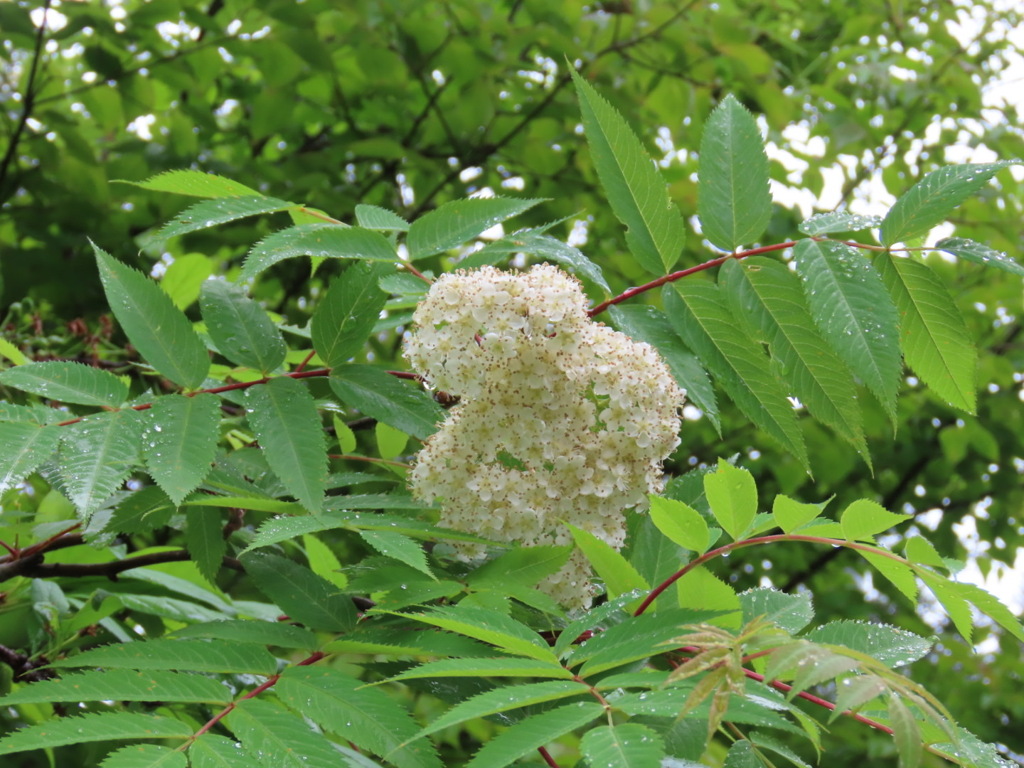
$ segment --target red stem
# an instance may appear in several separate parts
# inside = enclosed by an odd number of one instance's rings
[[[785,249],[796,245],[797,241],[789,241],[741,252],[724,255],[695,266],[663,276],[641,286],[628,289],[621,294],[597,305],[588,311],[588,316],[592,318],[612,306],[647,291],[668,283],[673,282],[691,274],[697,273],[720,265],[731,259],[741,259],[752,256]]]
[[[902,562],[902,558],[873,546],[852,541],[797,534],[775,534],[736,541],[707,552],[691,561],[652,590],[636,610],[633,616],[638,616],[645,612],[655,599],[677,580],[695,568],[716,557],[737,549],[764,544],[782,542],[793,542],[797,541],[824,544],[832,546],[841,546],[858,550],[869,551]]]

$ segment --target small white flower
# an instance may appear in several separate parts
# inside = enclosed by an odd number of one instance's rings
[[[499,540],[527,545],[562,545],[572,541],[564,522],[572,523],[619,549],[625,541],[624,509],[645,507],[647,494],[661,490],[661,463],[679,443],[680,412],[685,396],[654,349],[588,318],[585,297],[577,280],[553,266],[539,265],[524,273],[506,273],[490,267],[439,277],[414,313],[415,328],[408,338],[405,353],[411,364],[433,386],[462,398],[438,432],[425,444],[410,475],[410,485],[416,497],[442,502],[441,524]],[[580,552],[574,552],[567,565],[540,585],[566,607],[587,607],[592,597],[588,563]],[[480,546],[456,543],[456,552],[469,559],[480,555]]]

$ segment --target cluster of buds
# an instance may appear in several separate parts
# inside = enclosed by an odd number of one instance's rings
[[[441,502],[443,525],[494,540],[527,545],[565,545],[573,541],[565,522],[586,530],[618,549],[625,540],[624,510],[643,506],[649,493],[661,491],[663,461],[677,445],[684,394],[655,350],[589,318],[579,281],[557,268],[544,264],[523,273],[506,273],[490,267],[440,276],[417,309],[404,354],[430,386],[461,397],[440,430],[427,441],[410,475],[411,490],[420,499]],[[540,587],[568,608],[586,607],[593,596],[588,565],[578,551],[560,571],[546,579]],[[477,545],[458,543],[457,554],[468,559],[483,554]]]

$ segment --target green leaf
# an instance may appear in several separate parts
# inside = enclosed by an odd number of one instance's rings
[[[952,297],[941,280],[923,263],[889,254],[880,254],[875,263],[892,297],[900,317],[900,337],[906,362],[924,382],[948,403],[973,414],[976,408],[975,386],[977,355],[965,323]]]
[[[50,361],[29,363],[0,371],[0,384],[64,403],[116,407],[123,403],[128,395],[128,387],[126,383],[109,372],[80,363],[71,362]]]
[[[169,395],[155,399],[150,410],[143,414],[142,448],[148,471],[177,507],[204,480],[211,470],[219,437],[220,399],[211,394],[201,393],[192,397]]]
[[[129,534],[149,532],[166,525],[177,508],[158,486],[147,486],[125,498],[119,502],[106,528],[108,530]]]
[[[669,649],[668,643],[685,632],[684,625],[709,622],[722,615],[720,610],[696,610],[668,607],[653,613],[647,613],[631,617],[600,632],[575,648],[564,662],[567,667],[583,666],[577,673],[584,678],[652,656],[659,655]]]
[[[798,227],[799,231],[810,236],[818,236],[840,232],[854,232],[880,226],[882,219],[877,216],[867,216],[854,214],[847,212],[828,212],[815,214],[801,223]]]
[[[953,210],[969,197],[984,187],[989,180],[1000,170],[1020,162],[1015,160],[985,164],[966,164],[949,166],[930,172],[900,197],[889,211],[881,225],[880,239],[883,245],[890,246],[897,242],[905,242],[928,233],[933,227],[943,222]]]
[[[333,368],[345,363],[360,351],[372,331],[388,298],[378,285],[380,278],[394,271],[391,265],[364,263],[357,263],[348,269],[339,277],[334,279],[326,292],[320,299],[311,319],[311,337],[314,347],[327,366]]]
[[[733,587],[717,577],[703,566],[693,569],[676,581],[677,603],[681,608],[694,610],[717,611],[724,614],[716,618],[710,619],[707,623],[722,627],[735,628],[739,627],[741,620],[741,603]]]
[[[24,365],[30,362],[30,361],[21,350],[10,341],[4,338],[0,337],[0,357],[8,359],[16,366]]]
[[[391,231],[407,231],[410,223],[393,211],[375,205],[365,204],[357,204],[354,210],[359,226],[365,229]]]
[[[260,305],[248,297],[241,287],[223,280],[208,280],[203,283],[200,296],[200,305],[208,333],[221,354],[235,364],[249,367],[266,374],[275,370],[284,362],[287,350],[280,331],[276,328]]]
[[[546,261],[553,262],[573,272],[582,279],[587,280],[601,288],[607,295],[611,295],[611,290],[599,265],[592,261],[578,249],[544,233],[538,229],[528,229],[513,233],[491,243],[470,255],[459,263],[459,269],[469,269],[486,264],[495,263],[503,256],[516,253],[525,253]]]
[[[803,637],[812,642],[842,646],[869,655],[878,661],[890,667],[907,665],[922,658],[929,653],[933,645],[933,641],[898,628],[882,624],[870,624],[865,622],[843,620],[831,622],[813,629]]]
[[[686,392],[687,398],[703,411],[720,435],[721,427],[716,399],[710,378],[698,359],[686,349],[665,314],[650,305],[610,306],[609,312],[617,328],[632,338],[654,346],[665,361],[677,382]]]
[[[622,116],[590,85],[574,69],[570,68],[579,98],[583,124],[595,167],[612,209],[618,219],[627,227],[626,240],[628,248],[641,267],[656,276],[671,270],[683,250],[686,232],[683,219],[678,209],[669,198],[665,181],[641,143]]]
[[[271,676],[276,670],[276,661],[262,646],[237,643],[197,640],[180,640],[156,639],[151,640],[100,646],[51,663],[55,667],[101,667],[106,669],[177,670],[218,673],[246,673]]]
[[[915,604],[918,591],[914,571],[905,563],[878,552],[859,551],[860,555],[866,560],[883,576],[889,581],[905,596]]]
[[[474,587],[497,586],[516,584],[524,586],[533,586],[546,577],[558,571],[566,562],[572,551],[572,546],[536,546],[532,547],[517,547],[510,550],[473,571],[466,578],[467,582]]]
[[[985,245],[966,238],[947,238],[936,243],[935,248],[946,251],[964,260],[996,268],[1020,276],[1024,276],[1024,267],[1006,254],[995,250]]]
[[[771,217],[772,201],[769,185],[769,165],[762,138],[754,117],[731,93],[712,112],[705,124],[699,152],[698,211],[703,236],[716,246],[727,251],[733,251],[741,245],[754,242],[763,234]]]
[[[951,586],[952,591],[975,606],[979,611],[993,619],[1004,629],[1017,639],[1024,642],[1024,629],[1019,618],[1008,607],[992,594],[976,585],[964,582],[948,582]],[[935,580],[930,580],[929,587],[933,584]]]
[[[764,768],[764,765],[758,756],[752,743],[746,739],[742,739],[734,742],[729,749],[723,768]]]
[[[791,533],[818,518],[823,512],[828,502],[814,503],[802,503],[780,493],[774,500],[772,513],[776,522],[785,533]]]
[[[760,587],[743,592],[738,596],[743,612],[743,623],[749,622],[760,615],[791,634],[795,634],[808,625],[814,618],[814,611],[810,594],[790,594],[768,587]]]
[[[328,470],[325,436],[315,402],[306,386],[289,377],[276,377],[264,385],[251,387],[246,393],[245,402],[249,422],[256,434],[269,465],[291,494],[309,511],[316,512],[322,508]]]
[[[253,759],[238,743],[225,737],[209,733],[204,733],[195,740],[189,748],[188,754],[191,768],[253,768]]]
[[[54,426],[43,427],[29,422],[0,422],[0,445],[4,446],[0,454],[0,494],[18,484],[30,474],[56,450],[61,438],[61,429]]]
[[[213,622],[190,625],[174,632],[176,638],[201,638],[216,639],[293,649],[313,650],[319,646],[318,638],[312,632],[293,625],[278,622],[255,620],[220,620]]]
[[[899,696],[894,693],[889,696],[888,703],[889,722],[893,730],[893,737],[896,744],[900,768],[916,768],[920,763],[923,751],[923,745],[919,726],[911,711],[903,702]]]
[[[898,315],[881,278],[868,260],[849,246],[835,241],[818,242],[803,239],[794,249],[796,269],[802,280],[812,316],[822,334],[842,360],[861,378],[884,406],[891,419],[895,419],[896,398],[902,369],[898,338]]]
[[[684,284],[676,283],[663,292],[666,312],[672,325],[690,349],[696,353],[744,414],[799,460],[804,467],[808,465],[805,445],[793,408],[779,382],[771,373],[768,359],[764,351],[735,320],[716,285],[694,281]]]
[[[349,427],[335,415],[332,415],[332,422],[335,429],[335,434],[338,440],[340,450],[344,454],[351,454],[356,451],[358,446],[357,439],[353,430]]]
[[[701,555],[708,548],[710,541],[707,523],[698,511],[682,502],[657,496],[650,495],[650,517],[659,530],[667,537],[680,546]]]
[[[104,289],[110,307],[129,339],[143,357],[163,376],[187,388],[195,388],[201,385],[209,369],[209,357],[205,346],[186,317],[156,283],[137,271],[119,262],[92,243]]]
[[[156,237],[162,241],[181,235],[252,216],[276,212],[299,207],[294,203],[260,195],[239,197],[226,197],[200,202],[191,206],[162,227]]]
[[[327,530],[352,526],[352,516],[343,512],[328,512],[314,516],[305,516],[275,517],[264,521],[260,526],[245,552],[268,546],[295,538],[302,535]]]
[[[142,744],[123,747],[109,754],[100,765],[100,768],[185,768],[188,764],[188,759],[182,751],[168,747],[157,745]]]
[[[5,707],[29,703],[64,702],[82,702],[111,700],[130,701],[199,702],[215,704],[227,704],[233,699],[232,692],[225,686],[213,679],[200,675],[158,670],[140,671],[117,669],[107,669],[66,675],[57,680],[45,680],[25,686],[0,700]]]
[[[330,384],[337,396],[348,406],[356,408],[366,415],[390,425],[423,441],[436,430],[438,422],[444,418],[444,410],[428,395],[398,381],[381,369],[365,365],[340,365],[331,370]]]
[[[838,687],[834,709],[828,721],[831,722],[845,711],[854,711],[888,691],[889,687],[883,679],[875,675],[856,675],[844,679]]]
[[[946,570],[948,567],[946,562],[941,556],[930,541],[920,536],[910,536],[905,539],[904,554],[909,561],[916,564],[924,564]]]
[[[248,253],[238,280],[243,281],[254,277],[280,261],[306,255],[317,258],[332,258],[395,262],[397,257],[394,247],[378,232],[355,227],[347,227],[326,223],[298,225],[272,234],[261,241]]]
[[[435,578],[427,562],[426,554],[420,544],[406,536],[392,531],[383,531],[363,530],[358,533],[366,543],[382,555],[402,562],[432,578]]]
[[[185,544],[191,560],[195,563],[199,571],[211,584],[215,584],[223,558],[227,550],[227,542],[224,537],[221,516],[214,509],[199,507],[189,507],[186,511],[186,519]]]
[[[213,273],[214,261],[201,253],[191,253],[181,256],[175,257],[173,261],[167,268],[160,280],[160,286],[170,297],[175,306],[183,311],[199,298],[202,285]]]
[[[590,690],[586,683],[572,680],[561,680],[521,684],[496,688],[482,693],[462,702],[438,718],[420,732],[419,736],[425,736],[469,720],[546,702],[587,694]]]
[[[403,454],[408,444],[409,435],[382,422],[377,422],[374,426],[374,431],[380,457],[386,459],[395,459]]]
[[[452,677],[535,677],[572,679],[572,673],[555,663],[546,664],[532,659],[502,658],[467,658],[465,659],[449,659],[427,662],[394,676],[393,680]]]
[[[457,605],[434,608],[426,612],[411,614],[398,614],[405,618],[439,627],[495,646],[508,653],[547,662],[554,662],[556,657],[534,630],[510,617],[492,610]]]
[[[429,742],[408,743],[418,739],[418,727],[407,711],[381,690],[367,687],[362,682],[333,669],[294,666],[284,670],[275,690],[280,699],[297,712],[362,749],[381,756],[399,768],[431,768],[441,765]]]
[[[294,621],[298,622],[316,631],[339,632],[349,631],[354,627],[357,619],[356,611],[349,597],[340,593],[335,586],[306,567],[285,558],[273,554],[249,552],[241,557],[243,564],[259,590],[263,593]]]
[[[495,197],[491,198],[472,198],[451,201],[420,217],[409,226],[406,243],[411,259],[415,260],[452,249],[465,243],[491,227],[507,219],[520,214],[540,203],[541,199],[514,199]]]
[[[117,180],[118,183],[123,183],[153,191],[209,198],[219,198],[237,196],[250,196],[260,194],[255,190],[230,179],[201,171],[180,169],[163,172],[141,182]]]
[[[590,532],[570,524],[566,524],[570,530],[577,547],[581,550],[605,584],[609,599],[637,589],[644,590],[651,589],[646,581],[633,566],[613,547]]]
[[[15,731],[0,739],[0,756],[38,749],[100,741],[123,741],[137,739],[188,738],[192,733],[192,727],[183,721],[167,717],[124,712],[108,712],[99,714],[87,714],[82,716],[53,719]]]
[[[888,530],[892,527],[908,520],[911,516],[898,514],[890,512],[876,502],[866,499],[860,499],[851,503],[842,513],[840,520],[844,536],[849,540],[872,541],[874,535]]]
[[[520,758],[574,730],[581,728],[602,715],[605,711],[598,702],[587,701],[567,704],[526,718],[492,739],[477,752],[465,768],[504,768]]]
[[[58,453],[60,472],[70,499],[82,515],[89,515],[100,507],[121,485],[136,464],[140,446],[141,423],[136,411],[127,410],[99,414],[88,417],[77,423],[63,428],[62,440]]]
[[[704,476],[704,488],[713,515],[722,528],[734,539],[740,539],[753,521],[757,511],[757,491],[755,481],[749,471],[732,465],[723,459],[719,459],[716,471]]]
[[[293,714],[270,702],[258,699],[242,700],[223,721],[241,742],[249,754],[260,759],[259,764],[271,768],[326,768],[336,766],[361,766],[346,756],[341,747],[333,744],[322,734],[313,730],[301,716]]]
[[[722,266],[719,281],[738,315],[746,318],[768,343],[773,362],[777,364],[782,378],[814,417],[831,427],[869,461],[854,381],[847,368],[816,331],[798,278],[780,262],[764,257],[740,261],[731,260]]]
[[[617,768],[646,768],[659,765],[665,754],[665,746],[661,736],[650,728],[639,723],[624,723],[590,729],[584,735],[580,745],[581,754],[593,765],[613,766]]]

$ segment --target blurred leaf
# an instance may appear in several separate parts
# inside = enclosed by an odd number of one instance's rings
[[[259,195],[256,191],[231,179],[195,170],[171,170],[156,175],[142,182],[118,180],[118,182],[153,191],[210,198],[218,198]]]

